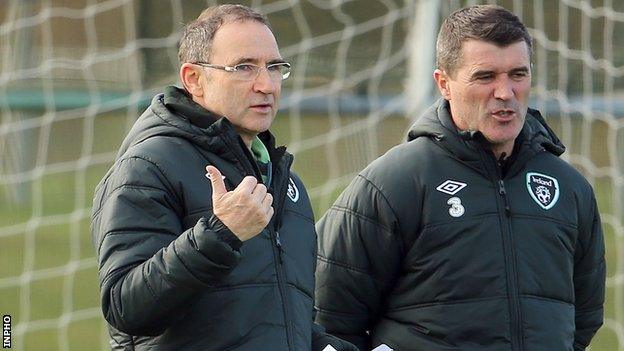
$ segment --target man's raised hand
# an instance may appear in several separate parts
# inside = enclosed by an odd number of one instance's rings
[[[206,170],[212,184],[213,189],[212,193],[213,213],[242,241],[250,239],[260,233],[268,224],[274,212],[272,205],[273,199],[272,195],[268,193],[265,185],[257,182],[256,178],[251,176],[245,177],[237,187],[232,191],[227,191],[220,171],[216,167],[208,165]]]

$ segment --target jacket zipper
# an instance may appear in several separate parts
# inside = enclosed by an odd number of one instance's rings
[[[497,169],[498,181],[498,193],[502,201],[502,206],[504,209],[504,214],[499,212],[499,218],[501,222],[501,229],[503,232],[502,241],[503,239],[505,265],[508,269],[506,276],[508,291],[512,339],[511,338],[512,350],[523,350],[523,345],[521,325],[521,321],[520,304],[518,296],[517,275],[517,267],[515,254],[513,232],[511,224],[511,211],[505,187],[504,181],[500,174],[500,170]]]
[[[274,216],[271,222],[274,225],[269,224],[269,232],[273,242],[272,249],[276,270],[278,287],[283,306],[284,322],[286,327],[287,345],[289,350],[293,350],[294,344],[292,325],[291,325],[289,317],[290,316],[288,299],[285,280],[285,273],[283,263],[283,249],[280,236],[278,230],[281,224],[281,219],[289,177],[289,171],[293,161],[293,157],[284,155],[279,163],[285,163],[283,170],[285,179],[280,180],[283,182],[275,187],[268,183],[269,188],[273,190],[271,192],[275,197],[275,188],[280,190],[278,201],[273,204],[280,207],[275,209]],[[255,176],[261,180],[261,173],[256,163],[250,161],[254,159],[249,150],[245,149],[242,152],[249,161],[252,167],[251,171]],[[273,171],[278,172],[280,169],[279,164],[275,168],[270,167],[271,172]],[[272,183],[278,178],[271,175]],[[283,188],[286,184],[286,190]]]
[[[503,247],[505,274],[510,321],[511,347],[512,351],[523,351],[523,344],[521,327],[522,323],[518,290],[517,265],[514,244],[513,231],[511,221],[512,215],[501,168],[493,153],[481,147],[482,160],[489,174],[493,176],[492,181],[494,184],[497,194],[497,203]]]
[[[274,242],[272,248],[276,270],[278,287],[282,303],[284,317],[284,321],[286,328],[287,344],[289,350],[293,350],[294,341],[292,339],[293,332],[289,317],[289,306],[285,281],[285,275],[282,256],[283,250],[279,236],[279,232],[271,229],[270,232]]]
[[[280,184],[273,188],[272,184],[276,179],[280,179],[270,174],[270,177],[273,181],[267,183],[270,192],[275,196],[275,188],[280,190],[278,201],[273,204],[280,207],[275,209],[274,215],[268,227],[269,233],[273,243],[271,246],[276,270],[278,287],[282,303],[284,318],[284,322],[286,327],[287,345],[289,350],[293,350],[294,345],[294,341],[293,337],[294,333],[289,317],[289,307],[285,279],[285,273],[283,263],[283,248],[278,230],[281,225],[281,219],[290,172],[289,171],[293,161],[293,157],[285,155],[280,158],[279,163],[274,167],[269,167],[270,171],[280,172],[280,164],[284,164],[283,170],[284,174]],[[242,151],[236,154],[244,168],[262,182],[261,173],[251,154],[250,150],[243,146]],[[235,150],[238,149],[231,144],[225,136],[222,136],[224,143]],[[248,165],[251,167],[244,167]]]
[[[275,243],[278,250],[279,263],[282,264],[283,264],[283,260],[282,256],[283,254],[283,250],[279,233],[279,231],[275,231]]]
[[[504,181],[501,179],[498,180],[499,188],[499,193],[503,199],[504,203],[505,214],[507,218],[511,217],[511,210],[508,202]]]
[[[283,248],[279,232],[279,228],[281,224],[281,219],[287,189],[284,189],[284,183],[287,187],[289,176],[289,170],[292,163],[292,158],[288,158],[286,161],[285,173],[282,178],[282,183],[278,185],[280,191],[278,201],[276,205],[280,207],[275,210],[273,221],[273,226],[270,226],[270,233],[274,243],[272,246],[277,277],[277,281],[283,308],[284,318],[286,329],[287,342],[289,350],[293,350],[294,345],[292,325],[289,318],[290,314],[289,308],[290,309],[285,280],[286,280],[283,259]]]

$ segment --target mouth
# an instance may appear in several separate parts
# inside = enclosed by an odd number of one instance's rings
[[[495,110],[491,112],[491,116],[493,116],[497,121],[502,122],[508,122],[512,120],[516,117],[516,113],[514,110],[510,109],[498,109],[500,110]]]
[[[267,104],[255,104],[250,106],[250,109],[256,112],[261,113],[268,113],[273,110],[273,105],[269,103],[265,103]]]

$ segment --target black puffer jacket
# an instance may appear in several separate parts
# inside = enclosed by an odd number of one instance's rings
[[[396,147],[367,167],[348,187],[317,225],[319,236],[316,295],[317,321],[330,332],[355,342],[365,351],[384,342],[395,350],[434,351],[553,351],[584,350],[602,323],[605,279],[604,245],[599,216],[592,188],[578,172],[558,157],[564,149],[537,111],[530,109],[510,163],[501,169],[490,151],[485,148],[480,133],[458,133],[451,120],[447,101],[439,100],[413,127],[409,134],[409,142]]]
[[[148,109],[139,119],[125,140],[115,163],[97,188],[93,206],[92,233],[98,256],[102,309],[110,325],[113,349],[133,350],[310,350],[312,343],[313,299],[316,240],[313,215],[307,193],[299,178],[289,170],[293,159],[283,147],[275,148],[273,137],[267,132],[260,135],[268,150],[274,167],[270,190],[274,196],[275,215],[267,228],[255,238],[242,243],[212,215],[211,184],[205,176],[205,165],[212,164],[223,173],[228,190],[235,188],[244,176],[252,175],[261,180],[257,164],[228,120],[210,114],[195,104],[180,90],[170,87],[165,94],[157,95]]]

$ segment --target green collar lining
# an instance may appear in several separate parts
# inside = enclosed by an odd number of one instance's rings
[[[268,150],[267,149],[263,142],[256,136],[252,141],[251,145],[251,149],[252,153],[256,159],[258,161],[264,163],[268,163],[270,159]]]

